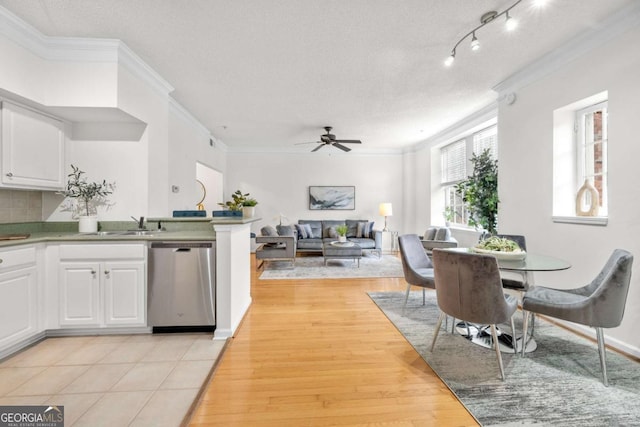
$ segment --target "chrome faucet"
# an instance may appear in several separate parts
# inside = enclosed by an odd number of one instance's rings
[[[131,217],[137,224],[139,230],[145,229],[144,228],[144,216],[141,216],[139,219],[135,217],[131,216]]]

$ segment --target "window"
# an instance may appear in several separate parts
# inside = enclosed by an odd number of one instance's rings
[[[608,139],[608,92],[604,91],[560,108],[553,112],[554,127],[553,132],[553,221],[597,225],[606,225],[608,213],[608,170],[607,161]],[[593,186],[598,196],[598,211],[595,217],[590,213],[585,216],[585,204],[577,210],[576,198],[586,179]],[[590,195],[584,200],[590,204]]]
[[[607,216],[607,161],[606,157],[608,136],[607,131],[607,102],[603,102],[587,108],[577,111],[575,124],[576,132],[577,172],[578,170],[577,182],[580,186],[585,181],[589,181],[595,188],[599,196],[599,216]]]
[[[442,147],[440,151],[441,161],[441,189],[444,196],[444,214],[447,221],[453,224],[466,225],[468,221],[468,216],[462,198],[456,193],[455,188],[456,184],[465,179],[471,172],[471,154],[467,155],[467,153],[479,154],[488,148],[493,157],[497,159],[497,126],[494,125],[487,128],[469,135],[462,139]]]

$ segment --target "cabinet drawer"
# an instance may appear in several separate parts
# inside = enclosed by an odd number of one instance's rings
[[[61,260],[68,259],[102,260],[117,259],[145,259],[146,245],[140,244],[97,244],[91,245],[81,244],[79,245],[61,245],[59,249],[59,256]]]
[[[36,252],[35,247],[26,247],[28,248],[13,249],[0,252],[0,271],[2,271],[18,267],[33,265],[36,263]]]

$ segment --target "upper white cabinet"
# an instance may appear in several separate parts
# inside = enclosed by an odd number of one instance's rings
[[[0,187],[29,189],[52,190],[62,190],[65,185],[64,163],[65,145],[64,125],[62,121],[28,108],[23,107],[3,100],[1,104],[2,116],[0,124],[1,132],[1,144]]]

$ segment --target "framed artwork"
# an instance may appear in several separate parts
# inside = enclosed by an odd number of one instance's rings
[[[355,186],[309,186],[309,210],[355,210]]]

